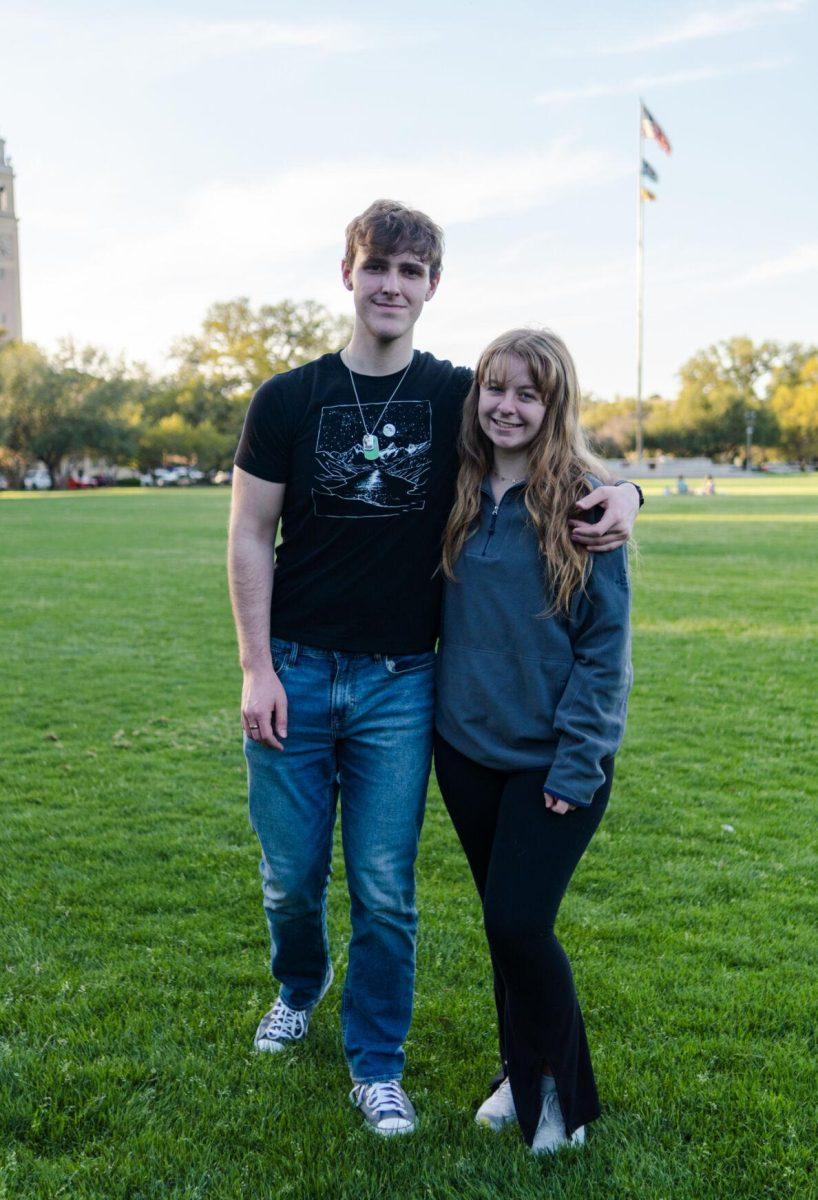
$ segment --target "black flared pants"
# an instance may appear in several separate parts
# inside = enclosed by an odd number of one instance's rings
[[[568,1135],[599,1116],[599,1103],[587,1040],[569,961],[553,930],[559,907],[572,875],[604,814],[613,780],[613,758],[602,763],[606,778],[590,806],[559,815],[546,809],[542,792],[547,769],[509,773],[485,767],[464,756],[437,734],[435,738],[435,768],[441,792],[472,871],[483,906],[484,923],[492,961],[501,1058],[510,1082],[521,1131],[530,1146],[541,1109],[541,1076],[546,1065],[553,1075]]]

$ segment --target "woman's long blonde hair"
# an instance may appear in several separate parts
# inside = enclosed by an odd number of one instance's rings
[[[532,381],[543,400],[545,411],[543,423],[528,448],[528,478],[523,497],[536,533],[545,571],[546,615],[569,612],[572,595],[584,586],[589,552],[572,541],[568,522],[577,501],[591,489],[587,477],[590,471],[607,483],[609,476],[604,464],[590,451],[580,420],[580,393],[574,361],[562,340],[549,330],[515,329],[498,336],[483,352],[476,367],[474,380],[465,402],[459,440],[460,460],[455,501],[443,536],[442,565],[446,578],[455,581],[455,565],[468,538],[475,532],[480,510],[480,487],[493,466],[493,445],[478,423],[478,403],[480,386],[490,380],[501,385],[509,375],[509,360],[515,356],[527,366]]]

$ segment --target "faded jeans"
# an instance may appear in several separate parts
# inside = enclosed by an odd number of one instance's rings
[[[330,979],[331,970],[326,921],[326,904],[337,803],[340,794],[342,841],[350,899],[352,928],[342,1006],[343,1046],[354,1082],[401,1078],[405,1059],[403,1045],[411,1020],[414,990],[416,914],[414,870],[430,769],[434,697],[434,653],[397,656],[355,654],[325,650],[272,639],[273,664],[288,695],[288,736],[280,752],[245,737],[251,823],[260,841],[263,902],[270,932],[272,973],[281,985],[281,998],[293,1009],[309,1010],[317,1003]]]

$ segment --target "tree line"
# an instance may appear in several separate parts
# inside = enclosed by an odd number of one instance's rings
[[[56,481],[69,463],[85,457],[146,471],[170,461],[185,461],[207,471],[230,465],[251,395],[264,380],[341,347],[351,335],[351,320],[333,315],[320,303],[286,301],[254,308],[246,298],[212,305],[198,334],[180,339],[171,349],[171,372],[159,377],[141,366],[129,367],[96,349],[65,343],[51,356],[32,344],[11,341],[0,348],[0,470],[17,486],[27,467],[39,459]]]
[[[770,342],[755,343],[747,337],[733,337],[701,350],[684,363],[679,372],[680,385],[677,397],[669,400],[654,395],[643,406],[644,447],[648,452],[732,461],[745,453],[748,413],[753,426],[752,440],[759,457],[784,459],[808,465],[818,459],[818,347]],[[608,402],[587,396],[583,402],[583,421],[600,452],[610,457],[625,457],[635,449],[636,401],[627,397]]]
[[[210,307],[199,333],[181,339],[172,347],[170,372],[161,376],[115,359],[98,350],[65,343],[51,356],[32,344],[11,341],[0,348],[0,470],[17,486],[27,467],[40,460],[57,480],[69,462],[89,457],[146,471],[170,461],[185,461],[207,471],[230,465],[249,399],[263,380],[342,346],[349,336],[352,323],[315,302],[283,302],[254,308],[245,297]],[[644,406],[644,445],[649,452],[730,460],[743,453],[747,413],[753,413],[754,443],[761,454],[808,463],[818,458],[818,348],[735,337],[698,352],[681,367],[679,395],[669,400],[654,395]],[[608,401],[589,396],[583,399],[583,420],[598,450],[609,457],[627,457],[635,448],[635,401],[626,397]]]

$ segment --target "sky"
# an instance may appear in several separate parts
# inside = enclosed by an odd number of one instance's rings
[[[818,0],[756,0],[710,3],[575,0],[570,6],[522,0],[389,4],[299,1],[299,5],[237,1],[229,9],[211,0],[163,0],[163,4],[5,2],[0,27],[0,133],[14,162],[21,245],[24,337],[50,349],[66,336],[163,370],[174,339],[196,331],[211,303],[246,295],[255,303],[314,298],[339,313],[352,311],[339,268],[345,224],[375,197],[393,197],[429,212],[447,231],[443,280],[417,327],[416,344],[442,357],[473,365],[483,345],[502,330],[521,324],[546,325],[562,335],[576,357],[583,389],[607,399],[636,392],[636,204],[640,94],[671,142],[671,156],[647,141],[646,156],[661,177],[645,215],[645,393],[676,394],[680,364],[700,348],[733,335],[807,342],[818,341]]]

